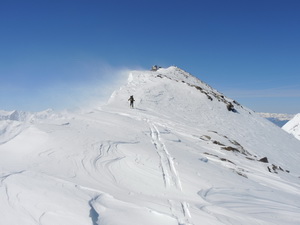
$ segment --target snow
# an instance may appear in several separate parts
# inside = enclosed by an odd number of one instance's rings
[[[131,71],[128,75],[128,82],[113,93],[107,104],[84,112],[66,112],[58,114],[52,111],[31,114],[22,120],[11,120],[10,113],[2,111],[1,115],[7,114],[0,122],[0,208],[1,224],[10,225],[20,224],[29,225],[41,224],[46,225],[60,224],[67,225],[87,224],[96,225],[162,224],[187,225],[256,224],[265,225],[300,224],[300,187],[299,170],[300,142],[283,130],[184,71],[174,66],[153,71]],[[135,108],[130,110],[128,100],[130,94],[135,96]],[[234,105],[235,111],[228,111],[226,105],[230,102]],[[267,164],[258,160],[267,156]]]
[[[296,115],[289,121],[289,122],[282,127],[282,129],[286,131],[294,136],[299,140],[300,140],[300,113]]]

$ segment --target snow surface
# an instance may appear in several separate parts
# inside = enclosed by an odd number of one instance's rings
[[[1,119],[0,124],[0,203],[0,224],[11,225],[21,224],[26,225],[131,225],[135,224],[156,225],[230,225],[275,225],[300,224],[300,167],[299,163],[300,151],[300,142],[282,129],[207,85],[181,69],[173,67],[156,71],[133,71],[129,74],[128,83],[115,91],[109,100],[108,104],[86,112],[56,114],[50,111],[42,113],[43,117],[32,115],[23,120]],[[135,96],[135,108],[130,110],[128,100],[130,94]],[[228,111],[226,105],[230,102],[234,105],[234,111]],[[258,161],[266,156],[264,162]]]
[[[300,113],[296,115],[295,114],[294,118],[293,118],[286,124],[281,128],[294,136],[299,140],[300,140]]]

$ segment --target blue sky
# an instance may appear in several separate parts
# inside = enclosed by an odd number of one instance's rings
[[[300,113],[300,1],[296,0],[188,0],[184,1],[132,0],[123,1],[110,0],[0,0],[0,26],[1,30],[0,41],[0,109],[11,110],[39,111],[49,108],[58,110],[75,107],[91,99],[96,99],[105,96],[109,91],[104,87],[115,85],[120,78],[118,71],[124,69],[147,69],[156,64],[165,67],[175,65],[191,73],[229,97],[235,99],[243,105],[259,112]]]

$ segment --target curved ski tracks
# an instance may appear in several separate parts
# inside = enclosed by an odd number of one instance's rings
[[[156,151],[160,159],[160,165],[162,172],[164,183],[167,188],[174,187],[179,190],[182,191],[182,187],[181,182],[175,167],[174,164],[173,158],[172,158],[163,142],[162,142],[159,130],[158,129],[150,120],[147,120],[150,130],[150,135],[152,139],[152,143],[154,144]]]
[[[162,140],[160,132],[156,125],[147,118],[147,122],[149,126],[151,139],[154,146],[159,157],[160,161],[160,166],[165,187],[168,189],[172,189],[179,190],[182,194],[182,190],[183,192],[181,181],[179,177],[178,173],[175,167],[174,158],[171,156]],[[189,209],[189,204],[184,201],[173,200],[169,199],[168,201],[171,213],[174,218],[178,221],[178,225],[193,225],[190,222],[191,215]]]

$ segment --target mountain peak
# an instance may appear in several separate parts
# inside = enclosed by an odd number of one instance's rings
[[[210,86],[189,73],[175,66],[172,66],[167,68],[161,68],[156,71],[130,71],[128,78],[128,83],[123,86],[114,92],[109,101],[109,105],[116,107],[125,107],[127,100],[130,95],[134,95],[136,99],[135,103],[136,107],[155,111],[165,115],[172,114],[177,111],[183,113],[187,116],[194,117],[196,112],[200,114],[210,111],[215,111],[218,115],[219,111],[227,111],[237,113],[240,111],[245,111],[248,115],[251,111],[242,106],[237,102],[225,96]]]
[[[204,84],[203,82],[194,76],[182,69],[178,67],[174,66],[171,66],[167,68],[161,68],[153,73],[158,77],[162,77],[161,78],[165,77],[178,82],[178,81],[189,83],[190,85],[199,84],[199,82],[203,84]]]
[[[281,136],[288,136],[284,131],[267,120],[262,118],[251,110],[243,106],[234,100],[227,97],[199,79],[185,71],[177,67],[172,66],[168,68],[161,68],[156,71],[131,71],[129,75],[128,83],[113,93],[107,107],[113,108],[118,111],[123,111],[128,108],[128,99],[131,94],[135,99],[135,110],[144,114],[156,115],[167,120],[170,118],[178,124],[184,124],[185,126],[198,127],[204,135],[211,137],[211,131],[215,131],[222,136],[230,137],[233,142],[240,143],[246,151],[261,158],[267,155],[274,164],[281,165],[298,164],[297,160],[289,159],[288,162],[275,162],[276,154],[278,157],[285,148],[280,139],[272,139],[273,144],[277,148],[264,147],[264,154],[259,150],[264,142],[265,135],[276,137]],[[255,135],[255,140],[252,139]]]

